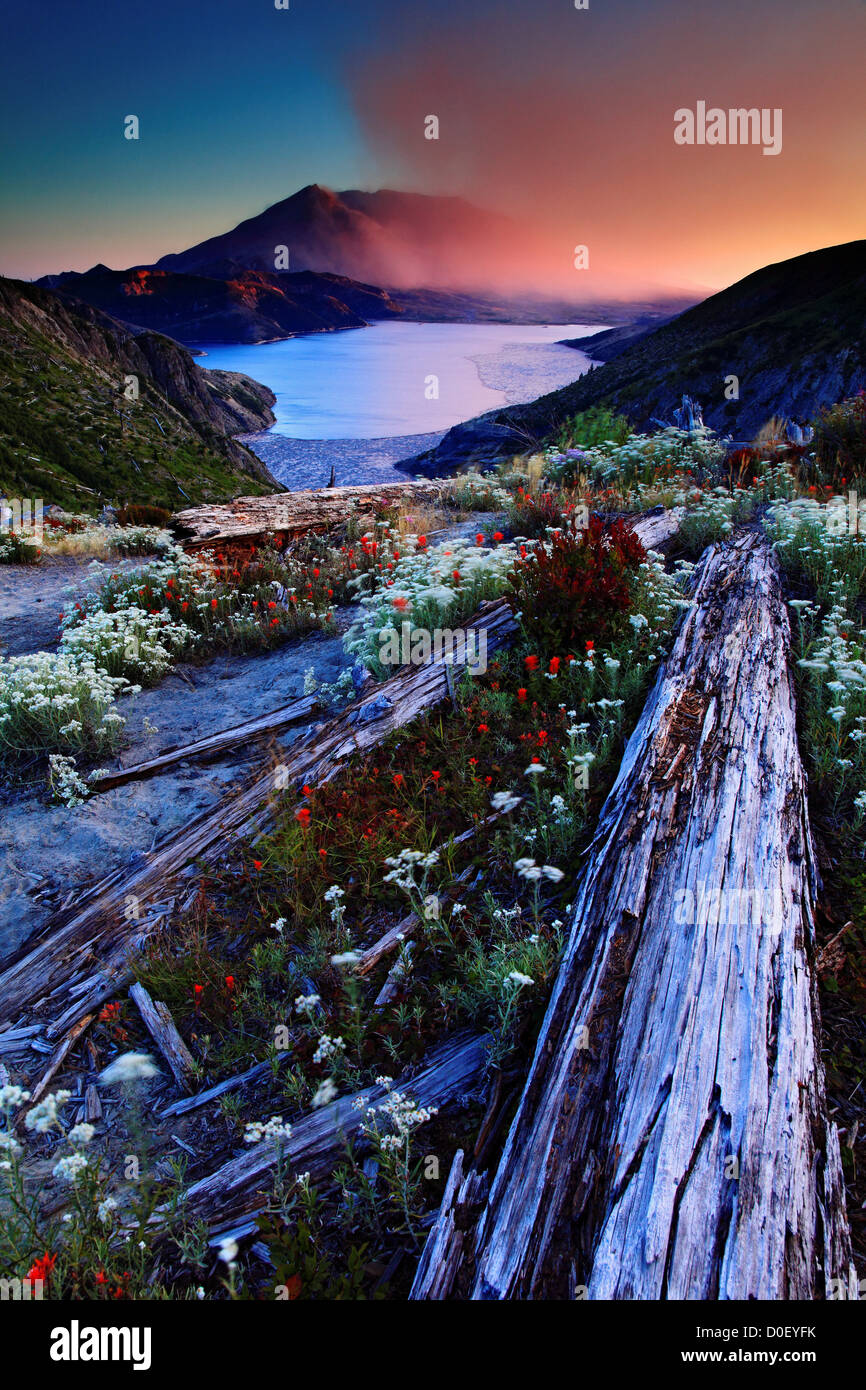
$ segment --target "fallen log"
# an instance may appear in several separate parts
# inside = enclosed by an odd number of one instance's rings
[[[625,752],[619,776],[605,803],[575,906],[568,942],[527,1080],[462,1278],[470,1298],[715,1299],[810,1299],[853,1277],[837,1132],[826,1113],[816,982],[812,968],[815,871],[788,658],[790,634],[774,552],[755,534],[739,534],[728,546],[711,546],[697,574],[694,599]],[[454,1285],[454,1272],[430,1286],[443,1298]]]
[[[269,535],[292,539],[311,531],[323,531],[343,525],[352,512],[360,519],[373,519],[376,505],[398,505],[402,503],[436,505],[448,484],[441,482],[408,482],[332,487],[256,497],[241,497],[224,504],[204,504],[177,512],[171,519],[170,527],[188,550],[233,543],[252,544]]]
[[[129,994],[139,1011],[147,1029],[168,1065],[180,1089],[186,1092],[191,1091],[196,1072],[195,1062],[179,1033],[166,1005],[153,999],[141,982],[136,982],[130,989]]]
[[[266,734],[276,734],[310,718],[318,704],[316,697],[308,696],[292,702],[244,724],[231,727],[143,762],[103,773],[91,785],[93,793],[101,793],[134,780],[141,780],[165,771],[182,762],[216,758]]]
[[[452,1288],[463,1257],[465,1233],[487,1195],[487,1175],[475,1172],[464,1175],[464,1153],[459,1149],[454,1158],[437,1218],[428,1236],[409,1296],[411,1301],[443,1299]]]
[[[270,1182],[279,1157],[286,1174],[308,1172],[313,1183],[329,1179],[348,1142],[363,1148],[362,1126],[366,1123],[366,1109],[380,1105],[388,1095],[384,1088],[373,1085],[352,1096],[342,1097],[308,1114],[292,1125],[292,1135],[281,1143],[281,1154],[272,1140],[253,1145],[192,1185],[185,1193],[184,1219],[224,1224],[254,1214],[264,1206],[264,1190]],[[489,1040],[480,1035],[462,1033],[441,1044],[431,1052],[418,1072],[400,1077],[392,1089],[409,1094],[420,1107],[441,1107],[470,1093],[484,1070]]]
[[[172,908],[161,901],[172,882],[197,871],[197,866],[221,860],[232,840],[261,833],[273,816],[273,792],[320,784],[332,778],[352,755],[365,752],[447,696],[446,666],[439,660],[426,665],[405,668],[337,716],[298,740],[287,753],[284,763],[254,776],[218,808],[204,813],[148,854],[142,854],[133,870],[117,871],[87,893],[86,902],[49,917],[35,945],[29,945],[5,969],[0,980],[0,1023],[21,1024],[24,1010],[37,1017],[52,1016],[63,1001],[66,1009],[47,1029],[54,1037],[79,1017],[111,997],[132,978],[131,959]],[[486,630],[488,653],[508,642],[516,631],[516,623],[504,600],[484,605],[466,627]],[[455,674],[460,675],[463,663],[455,662]]]
[[[643,514],[625,518],[625,524],[637,534],[646,550],[655,550],[671,539],[678,530],[685,512],[685,508],[680,507],[667,510],[659,508]]]
[[[158,1112],[157,1118],[161,1120],[186,1113],[203,1105],[251,1081],[260,1079],[274,1072],[270,1061],[255,1064],[243,1072],[214,1085],[201,1092],[168,1105]]]

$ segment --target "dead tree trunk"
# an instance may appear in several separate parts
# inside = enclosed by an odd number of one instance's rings
[[[816,985],[811,965],[816,878],[788,662],[789,630],[774,553],[766,542],[748,533],[706,555],[687,615],[626,750],[620,772],[602,813],[576,903],[568,944],[521,1099],[476,1237],[474,1268],[463,1265],[464,1289],[472,1298],[713,1299],[810,1299],[823,1294],[826,1280],[853,1278],[837,1136],[826,1116]]]
[[[268,534],[290,539],[311,531],[321,531],[344,525],[353,508],[359,518],[372,518],[376,504],[398,505],[402,503],[436,505],[446,484],[429,481],[407,481],[371,485],[328,487],[324,489],[297,491],[259,497],[241,497],[224,504],[204,504],[176,513],[170,525],[188,549],[234,543],[252,544]]]

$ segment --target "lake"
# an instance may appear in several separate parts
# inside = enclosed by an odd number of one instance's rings
[[[358,330],[309,335],[260,345],[203,345],[199,366],[241,371],[269,387],[276,396],[276,423],[268,432],[244,437],[279,479],[291,487],[317,486],[327,481],[332,460],[342,466],[340,482],[377,481],[394,475],[392,463],[430,447],[453,425],[498,406],[528,401],[573,381],[587,369],[591,358],[557,342],[602,330],[603,325],[526,325],[409,323],[380,322]]]

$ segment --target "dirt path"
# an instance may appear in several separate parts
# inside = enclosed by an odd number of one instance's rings
[[[0,825],[0,961],[9,957],[71,893],[125,865],[196,815],[214,806],[245,773],[252,761],[267,755],[261,742],[241,746],[230,758],[209,765],[185,764],[160,776],[115,788],[72,808],[49,804],[42,778],[5,804]],[[312,665],[320,682],[332,682],[349,663],[340,638],[316,634],[263,655],[214,658],[207,666],[179,666],[157,687],[116,705],[127,720],[127,744],[118,757],[103,761],[105,767],[127,766],[282,707],[303,694],[304,671]],[[291,729],[271,740],[274,756],[307,729],[309,725]],[[147,733],[145,719],[158,731]],[[343,612],[344,624],[352,614]]]
[[[181,764],[159,775],[109,790],[72,809],[50,803],[43,773],[34,771],[34,781],[21,791],[5,789],[0,824],[0,963],[19,949],[70,896],[121,867],[134,867],[136,858],[222,799],[258,759],[279,754],[315,723],[315,719],[273,737],[270,743],[250,742],[212,763]],[[174,668],[157,687],[117,701],[116,709],[127,719],[125,745],[118,755],[100,762],[106,768],[127,767],[271,712],[304,695],[305,671],[312,666],[318,683],[332,683],[352,662],[342,648],[342,634],[362,611],[354,606],[337,610],[338,636],[315,633],[268,653],[216,657],[205,664],[183,664]],[[4,656],[56,647],[57,621],[69,583],[86,590],[90,562],[57,558],[44,566],[0,568],[0,632],[7,644]],[[435,540],[455,539],[494,529],[504,518],[482,515],[437,533]],[[124,568],[147,563],[130,559]]]
[[[40,564],[29,566],[0,565],[0,652],[5,656],[24,655],[35,651],[56,649],[60,637],[59,616],[70,600],[69,586],[74,587],[74,597],[79,598],[96,584],[98,575],[148,567],[150,557],[136,557],[114,560],[110,566],[94,569],[94,560],[71,556],[56,556],[43,559]]]

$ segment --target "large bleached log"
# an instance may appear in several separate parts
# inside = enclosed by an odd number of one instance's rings
[[[372,518],[376,505],[436,505],[446,485],[441,482],[407,482],[346,486],[282,493],[260,497],[241,497],[224,504],[206,504],[183,510],[172,516],[171,527],[188,549],[217,546],[235,542],[251,545],[267,534],[290,539],[312,531],[325,531],[345,524],[351,512],[362,518]]]
[[[260,771],[215,810],[210,810],[167,839],[131,871],[116,872],[88,894],[86,902],[49,918],[37,941],[6,967],[0,980],[0,1025],[18,1026],[25,1011],[54,1018],[48,1032],[55,1037],[82,1015],[108,999],[132,978],[131,959],[168,912],[164,901],[178,877],[198,872],[197,866],[223,859],[232,841],[261,832],[273,818],[275,789],[292,790],[329,781],[354,754],[364,752],[447,696],[446,666],[440,660],[418,667],[406,667],[335,718],[297,740],[279,767]],[[510,640],[517,626],[505,601],[484,605],[464,627],[486,631],[488,655]],[[460,676],[464,663],[455,659],[454,674]]]
[[[363,1146],[362,1126],[367,1123],[366,1108],[379,1106],[387,1097],[385,1089],[374,1085],[356,1094],[342,1097],[294,1122],[290,1138],[282,1142],[282,1163],[287,1175],[309,1172],[313,1184],[330,1178],[345,1152],[347,1143]],[[191,1186],[185,1195],[184,1214],[187,1219],[224,1224],[261,1209],[278,1159],[277,1145],[270,1141],[255,1144]],[[472,1092],[482,1075],[488,1052],[488,1040],[480,1035],[461,1033],[432,1050],[417,1073],[399,1078],[392,1088],[409,1095],[422,1107],[442,1107]]]
[[[823,1295],[826,1280],[853,1278],[837,1134],[826,1114],[816,987],[811,963],[816,880],[788,659],[789,630],[774,553],[756,534],[740,534],[727,546],[711,546],[698,573],[694,599],[625,752],[620,774],[604,806],[575,906],[569,939],[527,1080],[478,1231],[473,1264],[464,1265],[464,1292],[475,1299],[809,1299]]]

